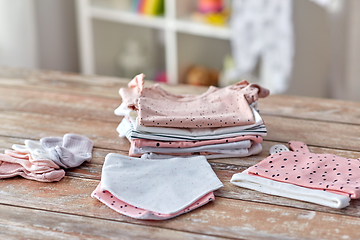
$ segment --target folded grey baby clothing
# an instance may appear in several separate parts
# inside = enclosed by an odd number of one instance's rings
[[[93,143],[90,139],[84,136],[69,133],[65,134],[63,138],[59,137],[46,137],[39,140],[43,148],[49,153],[51,160],[60,166],[64,168],[69,168],[76,167],[80,165],[86,161],[90,161],[92,157],[92,153]]]

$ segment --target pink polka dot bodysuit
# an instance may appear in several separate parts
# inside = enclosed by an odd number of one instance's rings
[[[259,163],[249,168],[247,173],[254,175],[285,183],[289,183],[308,188],[326,191],[339,194],[346,195],[353,199],[360,198],[360,163],[359,159],[354,159],[346,158],[330,154],[321,154],[311,153],[305,143],[296,141],[292,141],[288,144],[293,151],[280,152],[268,157]]]
[[[201,95],[179,95],[173,94],[164,90],[157,84],[153,86],[145,88],[143,80],[144,74],[140,74],[133,79],[128,85],[129,88],[121,88],[119,92],[123,100],[129,108],[138,111],[138,118],[139,124],[144,126],[188,128],[198,128],[221,127],[240,126],[253,124],[255,121],[253,113],[249,105],[254,102],[269,95],[269,90],[255,84],[250,84],[246,81],[242,81],[236,84],[221,89],[216,87],[211,86],[206,92]]]

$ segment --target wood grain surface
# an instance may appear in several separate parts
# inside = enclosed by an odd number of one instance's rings
[[[274,95],[259,100],[259,109],[268,130],[268,134],[263,143],[263,150],[259,155],[243,158],[214,159],[209,161],[220,180],[224,183],[224,187],[215,192],[216,200],[198,209],[170,220],[162,221],[148,221],[132,219],[116,212],[89,196],[101,179],[101,171],[105,156],[111,152],[127,155],[130,144],[125,138],[119,138],[115,129],[122,118],[114,115],[113,110],[122,103],[118,91],[120,87],[126,87],[130,79],[122,79],[98,76],[85,76],[69,73],[16,69],[0,66],[0,150],[10,149],[13,144],[22,144],[25,139],[37,139],[47,136],[60,136],[69,132],[85,135],[94,141],[93,160],[66,172],[64,179],[55,183],[44,183],[28,180],[18,177],[0,180],[0,239],[223,239],[227,238],[256,239],[360,239],[360,200],[352,200],[350,206],[339,210],[304,202],[273,196],[234,186],[229,181],[232,175],[242,171],[268,156],[268,150],[272,145],[295,140],[306,142],[313,153],[329,153],[351,158],[360,158],[360,103],[292,96]],[[176,93],[201,94],[206,88],[182,85],[180,86],[163,86],[169,91]]]

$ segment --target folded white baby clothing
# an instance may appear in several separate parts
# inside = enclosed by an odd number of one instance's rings
[[[101,190],[109,192],[118,199],[133,206],[150,211],[165,214],[171,214],[179,212],[195,202],[205,195],[218,189],[223,186],[211,167],[203,156],[185,158],[170,158],[165,161],[156,159],[152,160],[137,158],[133,158],[113,153],[111,153],[106,156],[102,171],[101,182]]]
[[[25,145],[14,144],[12,147],[15,151],[26,153],[30,153],[32,157],[32,159],[38,160],[38,159],[42,160],[44,159],[51,160],[50,155],[42,146],[40,142],[41,141],[29,140],[25,140],[24,143]]]
[[[211,201],[214,201],[215,197],[213,191],[205,195],[192,204],[188,206],[180,211],[176,213],[170,214],[166,214],[155,212],[150,211],[133,206],[116,198],[116,197],[109,192],[101,189],[101,182],[91,194],[92,197],[97,199],[115,211],[127,216],[138,219],[145,220],[164,220],[169,219],[188,212],[200,207]]]
[[[225,158],[244,157],[254,155],[255,155],[261,152],[262,148],[262,145],[259,143],[254,143],[250,148],[243,152],[243,154],[220,154],[222,153],[216,154],[208,154],[203,156],[207,158],[205,159],[218,159]],[[167,155],[154,153],[153,152],[151,153],[146,153],[142,155],[141,154],[141,158],[146,159],[165,159],[177,157],[180,158],[185,158],[190,157],[186,155],[182,156]]]
[[[200,141],[211,140],[236,137],[246,135],[251,135],[266,136],[267,131],[264,124],[251,129],[243,130],[238,132],[234,132],[215,135],[197,136],[189,136],[170,134],[156,134],[152,133],[140,132],[133,130],[130,133],[130,139],[141,139],[139,138],[152,140],[167,141]]]
[[[231,183],[237,186],[246,188],[272,195],[284,197],[293,199],[315,203],[317,204],[334,208],[344,208],[350,204],[350,198],[347,196],[324,191],[322,190],[317,190],[299,186],[292,184],[277,181],[254,175],[247,174],[246,169],[244,172],[235,174],[232,176]]]

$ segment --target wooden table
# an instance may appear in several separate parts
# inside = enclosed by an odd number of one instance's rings
[[[259,107],[269,132],[263,144],[264,149],[260,155],[244,158],[218,159],[209,161],[225,187],[215,192],[216,200],[196,210],[167,221],[144,221],[132,219],[117,213],[91,197],[91,193],[99,183],[102,165],[106,154],[112,152],[126,155],[130,145],[126,139],[120,138],[115,130],[122,117],[114,116],[113,111],[121,102],[118,89],[126,85],[128,80],[53,72],[21,70],[1,67],[0,74],[0,150],[9,149],[15,143],[22,144],[25,138],[37,140],[46,136],[61,136],[69,132],[85,135],[94,141],[93,160],[67,172],[65,177],[58,183],[43,183],[24,179],[20,177],[0,180],[0,239],[16,239],[20,238],[41,239],[81,239],[85,238],[100,239],[138,239],[142,238],[163,239],[201,239],[228,238],[273,239],[360,239],[360,201],[352,199],[350,207],[338,210],[309,203],[272,196],[234,186],[229,183],[231,176],[264,159],[268,154],[269,147],[277,143],[286,143],[290,140],[299,140],[308,144],[313,153],[331,153],[346,157],[360,158],[360,103],[290,96],[275,95],[259,101]],[[168,90],[178,93],[201,93],[206,89],[187,86],[167,87]]]

